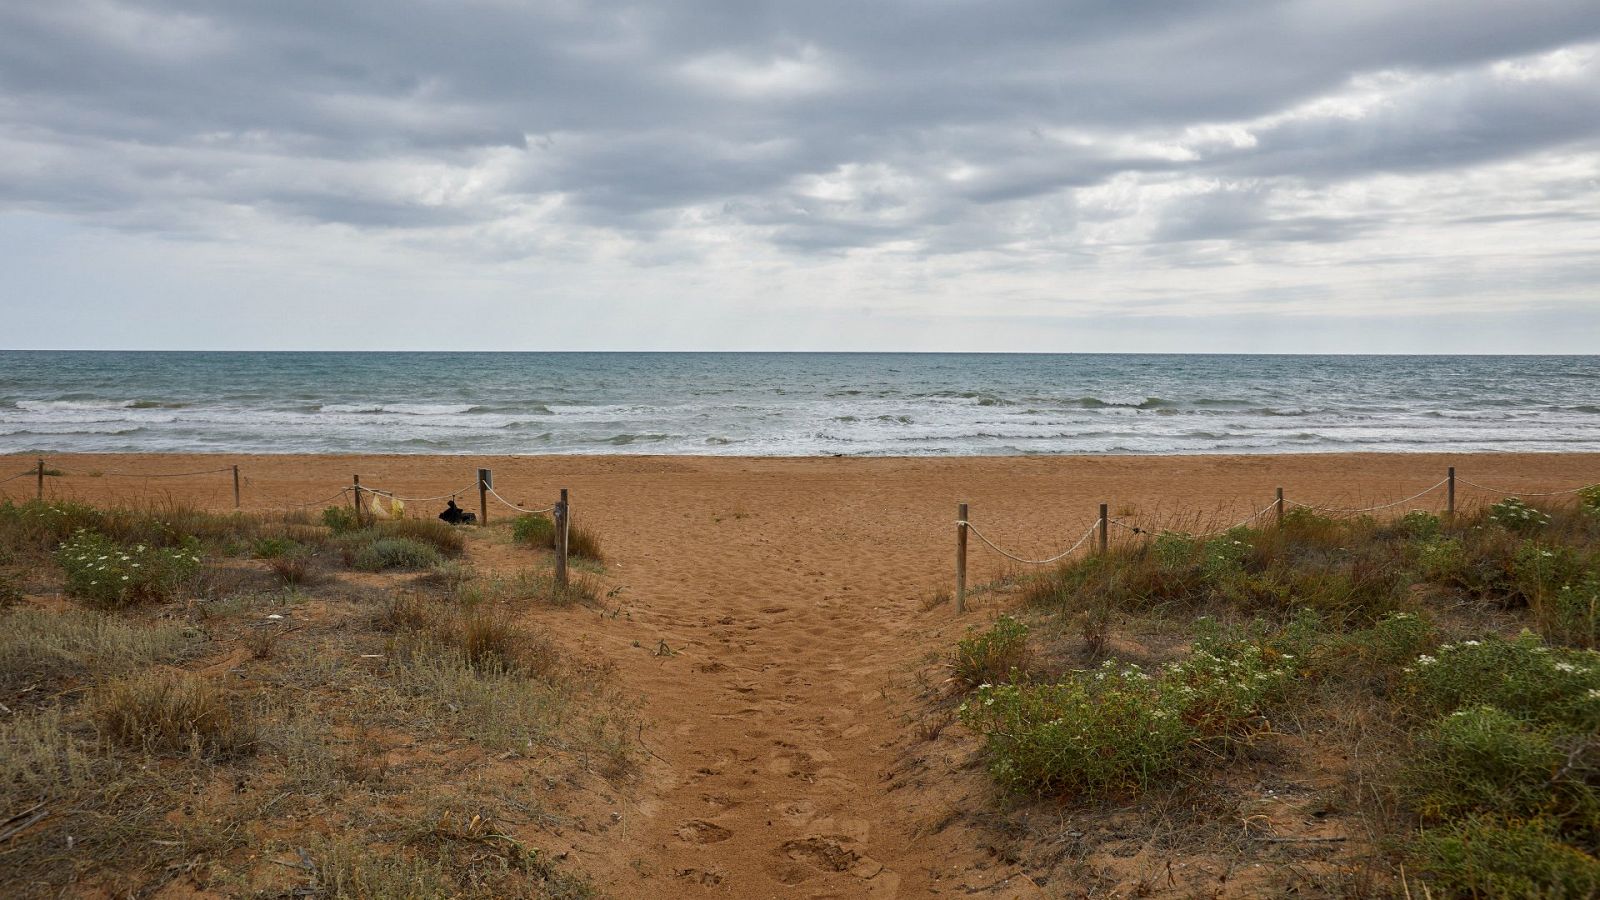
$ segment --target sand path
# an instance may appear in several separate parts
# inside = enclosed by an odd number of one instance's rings
[[[614,896],[925,896],[936,894],[1034,895],[1032,885],[985,850],[986,836],[962,822],[940,829],[959,793],[940,794],[937,764],[917,791],[901,790],[920,673],[967,628],[993,614],[998,599],[981,598],[965,622],[955,622],[949,605],[924,610],[925,599],[950,581],[956,500],[965,499],[995,538],[1026,553],[1045,553],[1077,538],[1103,499],[1116,515],[1150,518],[1188,515],[1219,524],[1267,502],[1278,484],[1306,502],[1363,503],[1406,496],[1438,480],[1450,463],[1476,481],[1516,488],[1558,488],[1595,480],[1600,455],[1503,455],[1448,458],[1432,455],[1009,458],[906,460],[631,458],[250,457],[240,463],[251,476],[246,506],[264,507],[327,493],[359,471],[363,482],[430,494],[471,480],[471,465],[488,465],[511,500],[541,504],[561,486],[572,488],[576,519],[601,533],[612,560],[607,583],[622,587],[602,615],[586,609],[531,612],[587,657],[614,662],[623,688],[642,694],[649,757],[640,786],[614,829],[574,860]],[[181,471],[212,458],[57,457],[64,470]],[[148,496],[150,481],[69,476],[51,484],[57,492],[87,496]],[[176,481],[159,483],[171,496],[220,506],[231,504],[231,486]],[[997,557],[974,550],[974,582],[1004,571]],[[1463,487],[1463,503],[1487,498]],[[1443,502],[1437,493],[1414,505]]]

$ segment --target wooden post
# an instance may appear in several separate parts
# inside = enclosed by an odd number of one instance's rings
[[[1281,529],[1283,524],[1284,508],[1284,490],[1281,486],[1276,489],[1275,511],[1276,521],[1276,526]]]
[[[233,488],[236,510],[240,509],[241,505],[240,476],[238,464],[232,465]]]
[[[492,485],[492,470],[481,467],[478,471],[478,486],[480,497],[479,524],[487,525],[487,496],[488,490]]]
[[[361,499],[362,491],[359,479],[359,475],[353,475],[353,503],[357,526],[360,527],[363,525],[363,515]]]
[[[1108,530],[1109,526],[1108,515],[1108,504],[1102,503],[1099,507],[1099,553],[1103,555],[1107,553],[1108,549]]]
[[[42,500],[44,491],[45,465],[43,458],[37,459],[37,480],[36,499]]]
[[[1450,466],[1447,472],[1447,518],[1453,519],[1455,512],[1455,505],[1456,472],[1455,467]]]
[[[568,554],[568,535],[570,514],[567,488],[560,491],[560,497],[555,510],[556,516],[554,524],[556,549],[555,560],[555,579],[559,588],[564,589],[568,586],[567,558]]]
[[[958,505],[955,607],[957,615],[963,614],[965,609],[968,532],[967,520],[968,514],[968,504],[964,502]]]

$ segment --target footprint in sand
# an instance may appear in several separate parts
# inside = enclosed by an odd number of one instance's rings
[[[732,836],[732,832],[726,828],[711,822],[703,820],[691,820],[680,825],[676,832],[679,839],[691,844],[711,844],[729,840]]]
[[[723,873],[695,868],[684,868],[675,871],[675,876],[691,883],[696,883],[707,886],[720,884],[724,877]]]
[[[848,839],[841,836],[813,836],[801,839],[786,841],[774,850],[779,859],[772,872],[779,881],[786,884],[797,884],[820,873],[847,873],[862,879],[871,879],[883,870],[882,864],[847,845]]]

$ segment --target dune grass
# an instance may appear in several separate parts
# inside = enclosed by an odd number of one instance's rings
[[[10,882],[20,896],[205,894],[239,896],[593,896],[583,876],[493,824],[545,803],[590,803],[597,787],[633,777],[638,727],[631,702],[615,694],[604,668],[572,659],[545,631],[516,620],[520,592],[548,586],[544,571],[484,578],[463,560],[468,536],[439,522],[387,521],[342,530],[308,516],[215,516],[165,508],[134,510],[49,503],[0,505],[0,572],[28,572],[27,587],[0,604],[0,808],[16,828],[2,848]],[[311,819],[337,823],[337,839],[322,839],[304,826]],[[351,580],[331,572],[347,555],[351,565],[371,573]],[[403,768],[389,761],[398,746],[418,755]],[[96,594],[105,573],[114,576],[115,593]],[[541,824],[570,821],[541,812]],[[468,758],[473,778],[456,778]]]
[[[1588,896],[1600,881],[1600,701],[1600,658],[1595,610],[1600,596],[1600,502],[1600,495],[1575,507],[1538,507],[1510,499],[1449,520],[1420,511],[1391,520],[1338,520],[1297,508],[1280,527],[1239,528],[1205,538],[1165,532],[1060,566],[1024,584],[1019,615],[961,641],[950,659],[960,684],[980,686],[962,701],[959,720],[980,738],[991,775],[1006,790],[1092,808],[1187,784],[1200,792],[1225,779],[1237,760],[1258,760],[1264,744],[1281,749],[1284,723],[1369,742],[1351,776],[1362,784],[1351,813],[1369,833],[1391,835],[1371,852],[1411,866],[1434,896]],[[1138,622],[1163,635],[1189,634],[1135,661],[1111,656],[1096,666],[1072,666],[1100,658],[1116,625]]]
[[[536,547],[555,549],[557,540],[556,528],[552,519],[541,514],[523,514],[513,520],[512,531],[514,540]],[[598,535],[592,531],[573,523],[568,526],[568,556],[596,563],[603,563],[605,558]]]

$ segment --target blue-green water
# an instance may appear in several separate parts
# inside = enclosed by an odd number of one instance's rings
[[[478,453],[651,453],[773,455],[902,455],[1487,450],[1600,451],[1600,357],[1350,357],[1107,355],[618,353],[614,354],[214,353],[25,352],[0,352],[0,452],[144,451]]]

